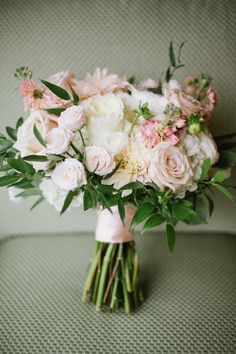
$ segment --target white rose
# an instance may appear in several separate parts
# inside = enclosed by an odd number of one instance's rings
[[[89,171],[101,176],[105,175],[113,171],[116,165],[113,155],[110,154],[104,147],[96,146],[90,146],[85,149],[86,162],[86,166]]]
[[[84,122],[84,119],[83,110],[81,106],[77,106],[75,105],[73,106],[68,108],[64,111],[63,111],[58,119],[58,122],[59,126],[64,128],[69,129],[74,132],[81,128]]]
[[[124,107],[121,99],[113,94],[109,94],[102,96],[95,96],[82,102],[81,104],[84,109],[84,112],[87,123],[87,127],[90,138],[90,142],[96,145],[100,145],[107,136],[111,133],[122,129],[122,125],[123,113]]]
[[[60,212],[62,210],[66,197],[68,193],[68,190],[62,189],[50,178],[42,181],[39,186],[43,196],[49,204],[53,206],[56,210]],[[81,191],[80,193],[72,202],[70,206],[73,207],[79,207],[82,205],[83,201],[83,194]]]
[[[72,140],[74,135],[70,130],[65,129],[61,127],[57,127],[57,128],[52,129],[47,135],[45,140],[47,145],[46,149],[47,153],[52,154],[61,154],[67,151]]]
[[[158,116],[164,111],[167,104],[167,100],[164,96],[155,94],[149,91],[140,91],[132,87],[132,97],[138,101],[142,105],[146,103],[148,103],[148,107],[150,111],[153,115]]]
[[[63,161],[64,162],[59,162],[56,166],[52,174],[52,178],[53,180],[60,188],[68,190],[73,190],[87,183],[86,179],[85,170],[83,164],[76,159],[72,158],[68,158]]]
[[[13,146],[20,152],[22,157],[29,155],[46,155],[45,147],[41,144],[35,136],[33,130],[35,124],[40,133],[44,140],[48,132],[52,130],[53,128],[57,127],[57,123],[53,120],[47,115],[40,111],[33,111],[31,114],[20,127],[17,133],[17,140]],[[32,162],[32,164],[36,170],[45,169],[48,167],[48,162]]]
[[[193,172],[190,165],[187,157],[182,148],[174,145],[170,142],[160,142],[152,151],[152,157],[148,172],[151,179],[162,191],[167,187],[168,187],[175,191],[191,184],[192,184]]]
[[[23,197],[17,197],[17,195],[21,193],[23,190],[19,188],[13,187],[9,187],[8,189],[9,199],[13,202],[17,204],[19,204],[23,199]]]

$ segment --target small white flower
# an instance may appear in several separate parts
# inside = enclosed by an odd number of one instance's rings
[[[148,107],[150,111],[153,115],[158,116],[164,111],[167,104],[167,100],[164,96],[155,94],[149,91],[140,91],[132,87],[132,97],[138,101],[142,105],[146,103],[148,104]]]
[[[77,106],[75,105],[73,106],[68,108],[64,111],[63,111],[58,119],[58,124],[59,126],[72,131],[75,132],[79,129],[80,129],[84,122],[84,119],[83,110],[81,106]]]
[[[58,186],[51,178],[47,178],[49,179],[45,179],[40,183],[39,187],[41,191],[43,196],[48,203],[53,206],[56,210],[60,212],[61,211],[68,193],[68,190],[63,189]],[[83,201],[83,194],[81,191],[80,194],[75,198],[74,199],[70,205],[70,207],[79,207],[82,205]]]
[[[85,170],[83,164],[76,159],[72,158],[68,158],[63,161],[64,162],[59,162],[56,166],[52,174],[52,178],[55,183],[61,188],[67,190],[74,190],[79,187],[87,183],[86,179]]]
[[[89,171],[101,176],[103,176],[113,171],[116,165],[113,155],[108,152],[104,147],[96,146],[90,146],[85,149],[86,162],[86,166]]]
[[[52,154],[61,154],[67,151],[72,140],[74,135],[70,130],[62,128],[63,127],[58,127],[53,129],[47,134],[45,141],[46,140],[47,145],[46,149],[47,153]]]

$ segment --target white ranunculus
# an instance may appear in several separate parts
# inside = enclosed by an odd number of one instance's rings
[[[213,165],[218,161],[219,157],[219,153],[218,153],[216,144],[214,140],[210,134],[208,134],[201,132],[198,136],[200,140],[200,149],[205,156],[206,158],[210,158],[212,165]]]
[[[74,105],[74,106],[68,108],[64,111],[63,111],[58,119],[58,122],[59,126],[70,130],[74,132],[81,128],[84,122],[84,118],[83,109],[81,106]]]
[[[47,146],[46,149],[47,153],[52,154],[61,154],[67,151],[72,140],[74,135],[70,130],[62,128],[63,127],[59,127],[52,129],[46,136],[46,142]]]
[[[147,103],[150,111],[153,115],[158,116],[162,114],[165,109],[167,102],[166,98],[164,96],[155,94],[149,91],[141,91],[136,89],[132,87],[132,92],[131,96],[136,100],[142,105],[146,103]]]
[[[87,183],[85,172],[85,170],[83,164],[76,159],[74,158],[68,158],[63,161],[64,162],[59,162],[56,166],[52,174],[52,178],[55,183],[61,188],[67,190],[74,190],[79,187]]]
[[[48,179],[43,179],[39,186],[43,196],[49,204],[53,206],[56,210],[60,212],[61,211],[68,193],[68,190],[62,189],[50,178]],[[73,207],[79,207],[82,205],[83,201],[83,194],[81,191],[80,193],[72,202],[70,206]]]
[[[184,138],[182,144],[185,149],[188,156],[191,157],[198,158],[202,165],[202,163],[205,159],[210,158],[212,165],[216,163],[219,157],[218,150],[217,152],[217,147],[211,135],[203,132],[202,132],[197,135],[192,136],[187,134]]]
[[[86,166],[89,171],[101,176],[103,176],[113,171],[116,165],[113,155],[108,152],[104,147],[98,146],[90,146],[85,149],[86,162]]]
[[[193,172],[191,167],[187,156],[183,149],[174,145],[170,142],[165,141],[158,144],[152,151],[152,157],[151,162],[149,168],[149,175],[152,181],[162,190],[163,190],[167,187],[171,188],[174,192],[180,190],[184,187],[192,185],[193,179]]]
[[[90,138],[90,143],[97,145],[101,145],[104,140],[107,136],[113,132],[121,130],[122,126],[123,113],[124,107],[121,99],[113,94],[109,94],[102,96],[95,96],[88,99],[82,102],[81,104],[84,110],[85,118],[87,122],[87,127]]]
[[[21,193],[23,190],[19,188],[17,188],[13,186],[8,188],[9,199],[13,202],[17,204],[19,204],[23,199],[23,197],[17,197],[17,195]]]
[[[35,136],[33,128],[35,124],[40,133],[44,140],[47,134],[54,128],[57,127],[57,123],[53,120],[46,114],[40,111],[33,111],[31,114],[19,128],[17,134],[17,139],[14,146],[20,153],[22,157],[29,155],[45,155],[46,151],[45,147],[41,144]],[[48,162],[32,162],[32,164],[36,170],[45,169],[48,167]]]

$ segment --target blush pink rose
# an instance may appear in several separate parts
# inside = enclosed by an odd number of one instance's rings
[[[167,187],[173,190],[174,192],[190,184],[193,177],[193,172],[190,165],[188,158],[181,147],[176,147],[170,142],[160,142],[152,151],[152,157],[148,172],[151,179],[162,191]]]
[[[56,166],[52,174],[52,178],[56,185],[63,189],[68,190],[74,190],[79,187],[87,183],[85,171],[83,164],[81,162],[74,158],[68,158],[63,161],[64,162],[59,162]]]
[[[104,147],[98,146],[90,146],[85,149],[86,163],[87,169],[91,172],[93,172],[98,175],[103,176],[113,171],[116,165],[113,155],[108,152]]]

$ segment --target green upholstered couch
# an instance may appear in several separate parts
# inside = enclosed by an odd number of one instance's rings
[[[87,266],[93,245],[94,213],[75,210],[60,218],[46,203],[29,213],[30,201],[17,206],[10,202],[6,191],[0,191],[0,354],[20,354],[136,353],[236,353],[235,324],[236,312],[236,236],[236,207],[216,194],[216,210],[209,224],[192,227],[179,225],[175,254],[168,257],[164,235],[160,231],[137,238],[140,257],[142,282],[147,299],[140,310],[130,316],[123,314],[96,313],[92,306],[82,304],[80,300]],[[157,78],[164,72],[168,63],[167,49],[171,39],[177,44],[187,39],[182,58],[187,66],[176,75],[181,80],[189,73],[210,73],[214,78],[214,84],[219,96],[219,105],[212,118],[212,129],[215,134],[228,133],[236,130],[236,48],[235,44],[236,28],[236,3],[232,0],[175,0],[85,0],[0,0],[0,131],[6,125],[11,125],[22,113],[22,105],[17,93],[12,91],[17,85],[12,75],[16,67],[27,64],[33,68],[35,77],[46,78],[53,73],[69,68],[79,77],[98,66],[107,67],[119,73],[134,74],[138,79]]]

